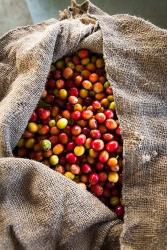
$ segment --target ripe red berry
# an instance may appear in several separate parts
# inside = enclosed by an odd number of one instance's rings
[[[90,189],[93,194],[96,194],[94,195],[98,197],[102,196],[103,192],[103,187],[100,185],[98,184],[90,187],[92,188]]]
[[[37,115],[35,111],[34,111],[31,116],[30,121],[32,122],[36,122],[37,120]]]
[[[110,133],[107,133],[103,134],[103,140],[105,141],[109,141],[113,140],[114,136]]]
[[[60,133],[58,137],[60,143],[65,144],[68,142],[68,135],[65,133]]]
[[[108,161],[109,157],[109,153],[105,150],[103,151],[99,154],[99,161],[102,163],[104,163]]]
[[[99,178],[99,182],[105,182],[107,179],[107,173],[106,172],[102,172],[98,174]]]
[[[72,135],[79,135],[81,132],[81,127],[77,125],[76,125],[72,127],[71,130]]]
[[[97,113],[95,116],[96,120],[100,123],[103,123],[106,119],[106,117],[104,113]]]
[[[99,171],[102,171],[104,168],[104,164],[100,162],[98,162],[95,167],[97,167],[95,168]]]
[[[92,185],[96,185],[98,183],[99,179],[99,178],[98,174],[94,173],[93,173],[89,175],[89,183]]]
[[[67,143],[66,148],[67,151],[73,151],[75,147],[75,145],[73,141],[71,141]]]
[[[114,210],[117,216],[119,217],[123,217],[124,213],[124,207],[120,205],[119,205],[117,206],[116,206]]]
[[[89,55],[89,53],[87,49],[82,49],[78,52],[78,56],[82,59],[87,58]]]
[[[78,97],[79,92],[77,88],[75,87],[73,87],[69,89],[69,95],[72,96]]]
[[[87,174],[91,172],[91,170],[92,170],[90,165],[89,164],[85,164],[81,166],[81,169],[82,173]]]
[[[83,134],[78,135],[75,139],[75,143],[78,145],[83,145],[86,141],[86,136]]]
[[[117,141],[112,141],[106,144],[106,150],[110,153],[111,153],[117,150],[119,145]]]
[[[98,101],[94,101],[92,104],[93,108],[96,109],[100,109],[101,107],[101,103]]]
[[[48,119],[46,118],[50,117],[50,110],[49,110],[42,108],[38,108],[37,111],[37,113],[40,119],[43,120]]]
[[[101,136],[101,134],[99,130],[95,129],[90,131],[90,136],[94,139],[99,139]]]
[[[81,112],[79,111],[73,111],[71,114],[71,118],[76,121],[78,121],[79,120],[81,116]]]
[[[64,69],[63,72],[63,77],[66,79],[70,79],[73,75],[73,70],[69,67],[68,67]]]
[[[101,151],[104,147],[104,143],[101,139],[97,139],[95,140],[91,143],[91,147],[96,151]]]
[[[90,119],[93,115],[93,112],[90,110],[83,110],[82,113],[82,118],[86,120]]]
[[[73,164],[76,163],[77,159],[77,158],[74,153],[69,153],[66,155],[66,159],[69,163]]]
[[[104,113],[107,119],[115,117],[114,116],[114,112],[110,109],[108,109],[104,111]]]

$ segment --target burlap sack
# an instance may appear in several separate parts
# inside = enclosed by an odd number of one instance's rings
[[[61,249],[65,250],[110,249],[137,249],[160,250],[167,249],[167,186],[166,182],[167,174],[167,105],[166,101],[167,87],[167,31],[159,28],[139,18],[127,15],[121,15],[109,16],[87,1],[79,7],[74,2],[72,7],[61,14],[63,21],[58,21],[54,19],[32,26],[22,27],[9,32],[0,39],[0,167],[0,249],[23,249],[38,250]],[[51,170],[42,164],[34,161],[12,157],[12,150],[21,136],[42,92],[51,63],[61,57],[75,51],[81,48],[87,48],[104,54],[107,75],[113,87],[116,100],[118,116],[120,120],[123,133],[125,159],[123,196],[126,210],[124,223],[117,219],[113,213],[92,195],[61,175]]]

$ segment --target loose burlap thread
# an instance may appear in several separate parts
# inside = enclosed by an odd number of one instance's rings
[[[0,203],[0,249],[28,249],[32,250],[53,249],[83,250],[108,249],[135,249],[162,250],[167,248],[167,194],[167,187],[166,183],[167,173],[167,103],[166,99],[167,89],[167,32],[140,18],[127,15],[108,15],[86,0],[81,6],[73,2],[72,7],[61,13],[61,21],[53,19],[36,25],[18,28],[4,35],[0,40]],[[103,53],[108,80],[111,82],[116,100],[117,112],[120,121],[124,143],[124,153],[125,157],[123,197],[125,205],[125,215],[124,222],[120,221],[113,213],[91,194],[83,190],[74,183],[40,163],[26,159],[21,159],[13,157],[12,151],[23,132],[31,115],[37,104],[45,84],[51,63],[63,56],[74,52],[81,48],[87,48],[98,53]]]

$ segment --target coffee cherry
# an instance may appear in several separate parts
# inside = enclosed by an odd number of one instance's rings
[[[63,72],[63,77],[66,79],[70,79],[73,75],[73,70],[69,67],[68,67],[64,69]]]
[[[109,107],[111,110],[115,110],[115,105],[116,107],[115,102],[111,102],[109,106]]]
[[[60,97],[63,101],[64,100],[67,98],[68,94],[68,92],[64,89],[60,89],[58,92],[59,99]]]
[[[37,120],[37,116],[36,112],[33,112],[30,119],[30,122],[36,122]]]
[[[103,133],[103,140],[105,141],[109,141],[113,140],[114,136],[113,135],[109,133],[105,133],[104,135]]]
[[[93,87],[93,91],[96,93],[101,93],[103,90],[103,84],[99,82],[98,82],[94,84]]]
[[[95,167],[97,167],[95,168],[99,171],[102,171],[104,168],[104,164],[100,162],[98,162]]]
[[[109,159],[107,163],[108,166],[111,167],[115,167],[118,163],[118,162],[117,158],[113,157]]]
[[[26,141],[22,138],[18,141],[17,146],[18,147],[20,148],[24,146],[25,142]]]
[[[46,109],[42,108],[38,108],[37,111],[38,115],[41,120],[44,120],[48,118],[49,116],[50,118],[50,111]]]
[[[98,183],[99,179],[98,175],[95,173],[93,173],[89,175],[89,183],[92,185],[96,185]]]
[[[97,139],[95,140],[91,143],[91,147],[96,151],[101,151],[104,147],[104,143],[101,139]]]
[[[104,172],[102,172],[98,174],[99,178],[99,182],[105,182],[107,179],[107,174]]]
[[[119,176],[117,172],[110,172],[108,176],[109,183],[110,182],[117,183],[119,179]]]
[[[59,161],[59,159],[57,155],[52,155],[49,159],[50,164],[53,165],[57,165]]]
[[[106,117],[104,113],[97,113],[95,116],[96,120],[100,123],[103,123],[106,119]]]
[[[98,153],[92,149],[89,149],[89,156],[92,158],[96,158],[98,155]]]
[[[99,68],[103,68],[104,66],[104,60],[101,58],[100,58],[96,60],[96,67]]]
[[[70,153],[69,152],[66,156],[66,160],[70,163],[72,164],[76,163],[77,159],[78,158],[74,155],[76,154]]]
[[[105,123],[106,127],[111,130],[113,130],[117,128],[117,124],[114,119],[107,119]]]
[[[35,139],[34,138],[30,138],[26,140],[28,141],[25,142],[25,147],[29,149],[33,148],[33,147],[35,143]]]
[[[114,206],[118,205],[120,200],[119,199],[116,195],[115,197],[111,197],[110,202],[111,205]]]
[[[95,194],[95,196],[99,197],[102,196],[103,192],[103,187],[98,184],[97,185],[91,186],[91,192]]]
[[[72,135],[79,135],[81,132],[81,127],[77,125],[76,125],[72,127],[71,130]]]
[[[69,95],[72,96],[78,97],[79,93],[78,89],[75,87],[71,87],[73,88],[69,89]]]
[[[91,147],[92,139],[91,138],[87,138],[85,142],[85,147],[86,149],[90,149]]]
[[[86,185],[84,183],[80,182],[79,184],[78,182],[78,186],[82,188],[84,190],[86,190]]]
[[[108,161],[109,157],[109,153],[105,150],[104,150],[100,153],[99,157],[99,161],[102,163],[104,163]]]
[[[64,80],[60,79],[56,81],[56,85],[55,83],[57,89],[62,89],[63,88],[65,83],[64,84]]]
[[[82,105],[78,103],[74,105],[74,111],[82,111]]]
[[[75,139],[75,142],[77,145],[81,145],[85,144],[86,140],[86,136],[83,134],[78,135]]]
[[[85,89],[90,90],[92,87],[92,83],[90,81],[86,80],[85,79],[82,83],[82,85],[84,88]]]
[[[116,206],[114,210],[117,216],[119,217],[123,217],[124,213],[124,207],[120,205],[119,205],[117,206]]]
[[[93,112],[90,110],[83,110],[82,113],[82,118],[86,120],[90,119],[93,115]]]
[[[75,146],[74,142],[72,141],[71,141],[67,143],[66,148],[67,151],[73,151]]]
[[[61,59],[57,61],[55,65],[57,69],[63,69],[64,67],[64,60],[61,60]]]
[[[53,152],[56,156],[57,155],[61,154],[64,150],[64,146],[62,144],[58,144],[54,146],[53,148]]]
[[[118,148],[118,142],[116,141],[112,141],[106,144],[106,150],[110,153],[111,153],[117,150]]]
[[[65,170],[63,166],[59,164],[57,166],[56,164],[55,171],[56,171],[62,174],[66,173],[65,172]]]
[[[93,108],[98,110],[99,109],[101,108],[101,105],[99,101],[94,101],[92,104]]]
[[[46,151],[52,148],[50,147],[52,146],[50,140],[46,139],[45,139],[41,141],[41,148]]]
[[[42,126],[42,127],[38,129],[38,133],[41,135],[46,135],[49,131],[49,126],[45,125]]]
[[[76,177],[75,176],[73,173],[69,172],[65,172],[64,176],[65,176],[70,179],[72,180]]]
[[[75,96],[69,96],[68,100],[70,104],[72,104],[73,105],[78,103],[78,98]]]
[[[81,98],[85,98],[88,97],[88,90],[84,89],[80,89],[79,94],[79,95]]]
[[[100,131],[96,129],[90,131],[90,136],[94,139],[100,139],[101,135]]]
[[[75,121],[78,121],[79,120],[81,116],[81,112],[76,110],[77,111],[73,111],[71,114],[71,118]]]
[[[89,81],[91,81],[93,83],[97,82],[99,77],[98,76],[96,73],[93,73],[89,75]]]
[[[112,110],[108,109],[104,111],[104,113],[107,119],[113,118],[114,116],[114,114]]]
[[[58,137],[60,143],[65,144],[68,142],[68,135],[65,133],[60,133]]]
[[[80,173],[80,167],[78,165],[74,164],[73,163],[70,167],[71,172],[75,175],[81,174]]]
[[[88,50],[84,49],[82,49],[78,52],[78,56],[82,59],[86,58],[90,55],[89,54]]]
[[[82,146],[77,146],[74,148],[74,152],[76,156],[82,156],[85,152],[85,148]]]
[[[64,118],[62,118],[57,121],[57,126],[59,129],[63,129],[67,126],[68,122],[68,120]]]

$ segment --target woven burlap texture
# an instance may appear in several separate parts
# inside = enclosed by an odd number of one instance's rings
[[[142,19],[127,15],[118,15],[110,16],[99,9],[88,1],[79,6],[73,2],[72,7],[61,13],[61,21],[54,19],[36,25],[18,28],[9,32],[0,39],[0,202],[0,249],[22,249],[39,250],[60,249],[67,250],[124,249],[128,250],[133,249],[160,250],[167,249],[167,187],[166,183],[167,175],[167,103],[166,99],[167,91],[167,31],[159,28]],[[116,101],[118,116],[121,124],[124,143],[124,153],[125,157],[123,199],[125,204],[125,214],[124,223],[117,219],[114,214],[91,194],[83,190],[74,183],[40,163],[31,160],[14,158],[12,151],[23,132],[31,115],[37,104],[45,84],[51,63],[65,55],[74,52],[80,48],[87,48],[95,52],[104,54],[107,76],[112,85]]]

